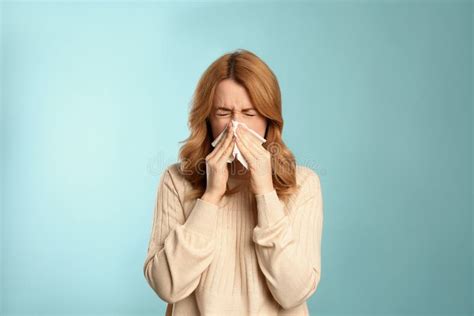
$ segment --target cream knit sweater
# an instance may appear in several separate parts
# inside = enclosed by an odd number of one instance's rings
[[[215,316],[248,315],[270,316],[293,315],[309,315],[306,300],[315,292],[321,277],[321,243],[323,220],[323,202],[319,176],[310,168],[297,164],[296,173],[297,182],[301,187],[286,204],[279,199],[275,191],[260,195],[253,195],[247,186],[240,192],[228,197],[224,196],[218,205],[199,199],[183,202],[185,192],[192,187],[178,171],[179,163],[174,163],[166,168],[161,176],[157,191],[151,234],[143,270],[147,282],[160,298],[168,303],[173,315],[192,315]]]

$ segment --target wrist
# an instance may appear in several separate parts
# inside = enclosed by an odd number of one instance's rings
[[[258,189],[256,190],[254,194],[257,195],[263,195],[274,191],[276,189],[273,186],[271,187],[264,188]]]

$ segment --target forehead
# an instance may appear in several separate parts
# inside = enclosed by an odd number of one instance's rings
[[[219,83],[216,89],[214,97],[213,107],[217,109],[218,108],[235,109],[239,110],[254,109],[254,107],[245,88],[241,85],[230,79],[225,79]]]

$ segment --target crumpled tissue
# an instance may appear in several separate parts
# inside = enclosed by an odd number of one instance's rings
[[[246,160],[245,160],[238,147],[236,143],[235,145],[231,155],[227,161],[227,163],[231,163],[236,159],[241,162],[243,166],[247,169],[248,169],[248,164]],[[244,123],[233,120],[232,121],[232,131],[236,136],[236,130],[239,124],[246,128],[249,131],[253,134],[259,139],[260,143],[262,143],[266,142],[266,139],[261,136],[256,132],[251,129]],[[226,127],[216,138],[211,144],[214,148],[220,142],[224,135],[226,130],[227,130],[228,126],[226,126]]]

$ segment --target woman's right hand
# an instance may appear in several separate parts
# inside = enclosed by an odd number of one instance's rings
[[[202,199],[217,205],[220,200],[225,193],[229,174],[228,170],[227,161],[235,145],[235,141],[231,127],[231,122],[228,123],[225,135],[225,139],[221,140],[219,143],[210,154],[206,156],[206,178],[207,176],[206,190],[202,198]]]

